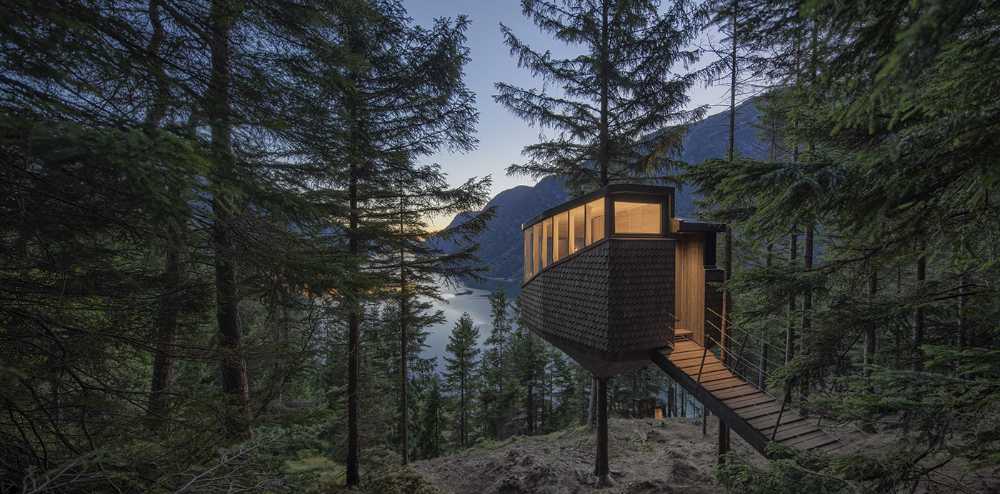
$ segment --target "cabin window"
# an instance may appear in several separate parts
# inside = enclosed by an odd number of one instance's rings
[[[589,245],[604,238],[604,199],[600,198],[587,204],[585,213],[587,226],[586,235],[586,244]]]
[[[542,267],[545,268],[552,262],[552,250],[553,230],[552,225],[553,223],[552,218],[547,218],[542,223],[542,250],[541,254],[542,260]]]
[[[541,263],[542,255],[541,257],[542,239],[542,223],[537,223],[532,227],[533,249],[532,262],[533,266],[532,273],[539,273],[541,268]]]
[[[585,213],[585,206],[580,206],[573,209],[569,212],[569,232],[568,237],[570,241],[569,252],[573,253],[583,248],[586,244],[586,239],[585,234],[586,230]]]
[[[661,213],[662,205],[658,203],[647,203],[623,201],[614,201],[614,230],[616,234],[628,233],[639,234],[662,234],[662,220]]]
[[[532,268],[532,249],[533,245],[532,238],[532,229],[529,228],[523,231],[523,278],[525,282],[533,275]]]
[[[569,213],[565,212],[556,215],[554,218],[554,248],[553,261],[557,261],[569,254]]]

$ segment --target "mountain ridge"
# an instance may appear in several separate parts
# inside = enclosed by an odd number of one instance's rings
[[[489,268],[484,277],[494,281],[516,282],[520,279],[522,266],[521,224],[545,210],[564,202],[570,197],[565,188],[563,179],[550,176],[540,180],[533,186],[521,185],[499,192],[487,203],[486,208],[495,207],[495,215],[476,239],[480,246],[477,256]],[[690,125],[683,139],[679,160],[698,165],[708,159],[722,158],[727,155],[729,110],[706,117]],[[753,101],[747,101],[737,107],[735,141],[737,155],[760,159],[766,157],[766,145],[760,141],[756,127],[760,114]],[[676,189],[675,208],[678,216],[698,217],[696,201],[701,197],[692,187],[682,185]],[[449,227],[462,224],[472,213],[460,213],[450,222]],[[446,252],[453,252],[458,247],[450,242],[439,241],[437,246]]]

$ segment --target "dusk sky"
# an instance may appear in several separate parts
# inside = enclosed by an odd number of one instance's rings
[[[523,87],[540,87],[540,81],[533,78],[527,70],[518,68],[498,29],[501,22],[513,29],[520,38],[537,50],[551,49],[556,56],[574,54],[571,48],[540,32],[521,12],[520,2],[516,0],[403,0],[410,16],[420,25],[429,25],[434,18],[466,15],[472,22],[467,34],[472,59],[466,68],[466,84],[475,92],[480,116],[478,131],[479,147],[464,154],[443,152],[428,158],[432,162],[440,163],[447,174],[450,183],[457,184],[471,177],[491,175],[493,179],[493,194],[520,184],[533,184],[536,180],[521,176],[506,176],[505,169],[509,164],[522,161],[521,151],[524,146],[538,141],[539,129],[531,127],[493,101],[492,97],[496,92],[493,84],[499,80]],[[691,106],[728,104],[728,94],[725,87],[705,88],[699,85],[691,89]],[[451,218],[440,218],[433,223],[440,227],[445,226]],[[724,110],[723,106],[713,106],[708,109],[710,114]]]

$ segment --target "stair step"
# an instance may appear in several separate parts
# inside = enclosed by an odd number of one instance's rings
[[[772,403],[765,403],[763,404],[744,408],[739,411],[739,415],[747,420],[751,420],[772,415],[777,415],[780,411],[780,404]]]
[[[707,390],[714,393],[714,392],[746,384],[746,382],[737,377],[732,377],[724,379],[708,382],[701,382],[702,386]]]
[[[727,378],[738,377],[733,374],[727,369],[715,371],[709,372],[702,372],[701,378],[699,382],[703,384],[723,379],[729,379]]]
[[[769,434],[770,432],[778,422],[777,421],[779,414],[772,414],[770,415],[751,420],[749,424],[759,431]],[[789,417],[785,414],[781,414],[781,420],[779,428],[779,431],[783,430],[786,426],[791,426],[799,423],[805,420],[803,417]]]
[[[709,372],[724,370],[728,370],[721,362],[706,362],[703,367],[699,362],[680,369],[692,377],[697,376],[700,370],[703,375]]]
[[[743,408],[769,403],[775,403],[778,401],[765,393],[760,393],[758,394],[724,401],[724,404],[738,413]]]
[[[810,433],[802,435],[785,441],[779,441],[782,445],[796,448],[794,449],[808,450],[836,443],[837,439],[833,437],[821,430],[818,429]]]
[[[754,387],[747,384],[744,384],[740,386],[712,393],[717,398],[726,401],[730,399],[762,393]]]
[[[817,431],[820,431],[813,420],[806,420],[786,425],[783,423],[779,426],[777,432],[774,436],[775,441],[782,442]],[[762,431],[770,439],[773,428]]]
[[[694,357],[701,358],[705,352],[702,349],[680,350],[674,347],[673,351],[669,355],[671,361],[681,360]]]

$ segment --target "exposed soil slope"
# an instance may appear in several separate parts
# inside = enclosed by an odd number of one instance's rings
[[[521,437],[497,444],[481,445],[449,456],[418,462],[412,466],[440,490],[456,494],[579,493],[593,492],[612,493],[718,493],[720,489],[713,479],[712,472],[716,459],[714,419],[710,424],[709,434],[703,438],[700,424],[682,419],[656,420],[632,420],[614,419],[609,422],[610,461],[614,486],[597,490],[593,473],[595,436],[582,427],[541,436]],[[749,450],[747,446],[734,441],[733,448]]]

